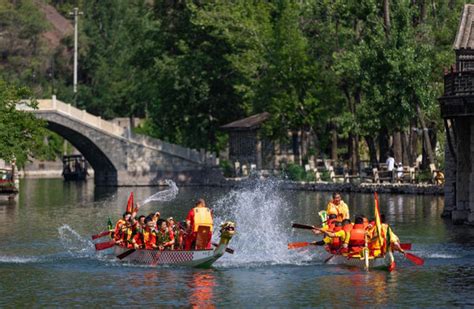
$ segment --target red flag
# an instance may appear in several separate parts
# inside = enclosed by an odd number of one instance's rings
[[[128,200],[127,205],[126,212],[132,213],[134,202],[134,197],[133,192],[131,192],[129,197]]]

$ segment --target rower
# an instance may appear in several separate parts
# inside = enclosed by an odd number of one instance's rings
[[[400,243],[399,237],[395,234],[390,226],[386,223],[386,219],[384,214],[380,214],[381,224],[382,234],[384,237],[385,241],[390,243],[390,247],[393,252],[393,250],[400,251],[402,254],[405,251],[401,248]],[[379,244],[378,240],[376,243]],[[376,238],[376,232],[375,234],[374,232],[375,236]],[[380,249],[380,246],[377,247]]]
[[[151,217],[146,217],[145,222],[145,226],[143,230],[135,234],[131,242],[134,249],[142,248],[150,250],[158,248],[157,243],[157,234],[155,228],[154,229],[155,224]]]
[[[328,217],[327,221],[324,223],[328,223],[326,225],[321,228],[321,230],[332,231],[334,228],[334,224],[336,223],[337,219],[337,215],[333,214],[330,214]],[[315,228],[311,231],[313,231],[313,233],[317,235],[322,233],[319,228]]]
[[[339,192],[333,192],[332,196],[333,200],[329,202],[327,206],[327,210],[326,210],[328,215],[335,214],[337,217],[338,221],[341,221],[345,219],[349,219],[349,208],[341,198],[341,196]]]
[[[168,250],[172,249],[175,242],[173,235],[169,230],[168,227],[166,220],[161,219],[158,221],[159,229],[156,235],[156,243],[159,250],[163,250],[167,249]]]
[[[211,249],[211,242],[213,225],[213,221],[212,214],[210,209],[206,207],[206,203],[203,199],[199,199],[195,204],[195,207],[189,211],[186,221],[188,229],[188,234],[186,238],[186,242],[185,247],[186,250],[197,249]]]
[[[122,227],[128,222],[129,222],[132,215],[130,212],[125,212],[122,217],[121,219],[120,219],[116,222],[113,234],[113,239],[118,243],[119,243],[122,237]]]
[[[332,231],[321,229],[319,230],[324,233],[326,236],[323,240],[324,243],[327,244],[329,249],[331,253],[337,253],[340,249],[344,242],[346,241],[347,235],[343,228],[342,223],[338,221],[334,222],[334,227]]]
[[[362,217],[359,216],[355,218],[355,222],[350,233],[347,244],[348,244],[349,250],[349,251],[354,252],[360,252],[362,249],[366,244],[366,228],[364,225],[364,221]]]

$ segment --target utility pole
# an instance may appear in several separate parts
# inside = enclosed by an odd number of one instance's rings
[[[73,90],[74,96],[76,99],[77,91],[77,78],[78,58],[78,17],[83,14],[83,12],[79,12],[79,8],[75,7],[72,12],[69,13],[69,15],[74,16],[74,61]]]

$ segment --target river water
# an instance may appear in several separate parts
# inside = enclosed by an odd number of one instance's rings
[[[287,242],[316,240],[308,231],[290,229],[291,222],[318,224],[317,212],[324,208],[331,196],[328,192],[281,191],[277,182],[250,183],[240,189],[229,189],[198,187],[181,187],[176,198],[167,202],[151,202],[140,211],[145,214],[158,210],[164,217],[171,216],[182,220],[196,198],[203,197],[214,211],[216,224],[227,219],[237,222],[237,233],[229,246],[236,250],[234,255],[226,254],[208,270],[173,267],[141,267],[124,264],[101,252],[94,251],[90,236],[103,230],[109,216],[115,221],[124,210],[129,193],[132,189],[137,200],[142,200],[165,188],[98,188],[90,181],[86,183],[65,183],[61,180],[28,179],[21,182],[21,191],[15,202],[0,200],[0,307],[56,307],[89,306],[100,307],[137,306],[260,307],[431,307],[474,306],[474,227],[454,226],[440,218],[443,207],[443,197],[404,195],[380,195],[380,207],[402,241],[413,243],[412,253],[425,259],[425,266],[416,266],[402,256],[397,256],[397,269],[393,272],[356,270],[335,265],[323,265],[324,253],[313,247],[301,250],[287,250]],[[373,214],[373,196],[369,194],[346,194],[342,197],[350,207],[352,214]]]

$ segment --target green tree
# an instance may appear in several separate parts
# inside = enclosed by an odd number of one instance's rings
[[[16,159],[19,166],[23,166],[35,148],[39,148],[43,141],[44,132],[44,125],[43,121],[37,119],[32,113],[25,111],[16,109],[18,102],[22,99],[27,99],[31,100],[26,103],[22,103],[25,107],[32,108],[36,108],[36,104],[31,98],[31,92],[24,88],[20,88],[12,86],[0,79],[0,158],[9,161]]]

